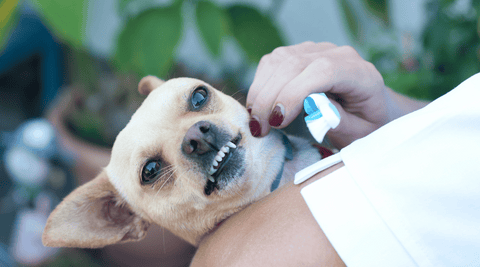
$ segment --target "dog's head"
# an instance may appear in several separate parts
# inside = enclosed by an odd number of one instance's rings
[[[281,165],[283,154],[282,147],[278,145],[278,133],[273,132],[265,138],[253,138],[249,129],[249,115],[245,108],[235,100],[202,81],[188,78],[177,78],[165,82],[153,76],[147,76],[139,83],[139,91],[148,96],[126,126],[117,137],[113,147],[110,163],[97,178],[73,191],[51,214],[44,232],[43,243],[50,246],[101,247],[109,244],[142,239],[150,223],[157,223],[193,244],[197,244],[202,236],[213,228],[215,224],[269,192],[270,185]]]

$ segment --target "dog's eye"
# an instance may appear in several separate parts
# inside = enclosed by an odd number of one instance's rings
[[[151,160],[143,167],[142,174],[142,183],[147,184],[154,182],[159,176],[159,173],[161,169],[161,162],[158,160]]]
[[[207,90],[203,87],[199,87],[193,91],[191,98],[191,104],[194,110],[198,109],[199,108],[206,102],[208,95]]]

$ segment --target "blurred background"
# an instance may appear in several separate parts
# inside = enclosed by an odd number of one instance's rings
[[[446,93],[468,77],[480,71],[480,0],[261,0],[1,0],[0,8],[0,266],[187,266],[195,250],[163,229],[153,228],[145,240],[134,244],[118,245],[96,250],[62,249],[45,248],[41,243],[41,235],[47,216],[59,201],[75,187],[92,179],[109,160],[110,148],[116,135],[126,124],[143,99],[136,91],[138,81],[145,75],[155,75],[164,79],[186,76],[202,79],[244,102],[260,58],[277,47],[309,41],[351,45],[367,60],[373,62],[383,75],[386,84],[398,92],[421,99],[432,100]]]

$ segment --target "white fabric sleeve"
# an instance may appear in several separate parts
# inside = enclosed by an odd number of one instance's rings
[[[395,120],[362,139],[356,141],[339,152],[345,166],[302,189],[301,193],[313,215],[344,262],[350,266],[480,266],[480,73],[465,81],[453,90],[422,109]]]

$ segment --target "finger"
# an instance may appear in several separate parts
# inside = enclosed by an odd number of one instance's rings
[[[265,84],[271,79],[273,74],[277,71],[281,63],[293,55],[302,56],[306,54],[322,52],[332,49],[337,48],[335,44],[326,42],[316,43],[310,41],[299,44],[286,47],[281,47],[277,48],[269,54],[262,57],[259,64],[253,81],[247,96],[247,108],[253,105],[253,103],[261,90],[264,90]],[[311,59],[315,57],[315,55],[310,55]]]
[[[328,91],[328,85],[331,84],[331,65],[321,66],[317,66],[318,63],[314,64],[315,61],[310,64],[300,73],[286,84],[284,85],[282,89],[274,100],[276,104],[281,104],[284,108],[284,118],[281,124],[276,126],[279,128],[283,128],[290,124],[300,113],[303,108],[303,100],[309,95],[316,92],[323,92]]]
[[[259,93],[252,107],[253,109],[252,114],[256,114],[260,119],[262,124],[267,123],[271,126],[277,127],[282,123],[284,115],[283,107],[281,103],[275,103],[278,96],[286,85],[303,71],[310,63],[310,59],[296,56],[291,56],[290,58],[282,62],[275,73],[271,77],[271,78],[265,85]],[[272,110],[276,108],[276,104],[279,104],[280,110],[277,110],[276,114],[278,115],[274,121],[270,120],[271,116],[270,115]]]
[[[272,53],[263,56],[260,61],[256,71],[254,79],[249,89],[247,97],[247,108],[251,106],[257,97],[258,93],[262,90],[264,86],[271,77],[274,72],[276,71],[280,64],[284,59],[289,57],[290,53],[289,50],[292,48],[286,47],[280,47],[273,50]]]
[[[332,43],[326,42],[315,43],[310,41],[306,42],[291,46],[293,55],[294,54],[298,54],[303,55],[309,53],[316,53],[323,52],[337,47],[338,46]]]
[[[351,76],[355,76],[352,72],[357,72],[356,68],[358,68],[354,61],[339,59],[338,56],[345,56],[344,49],[335,49],[335,51],[329,51],[328,56],[316,56],[316,59],[309,64],[302,72],[285,85],[277,97],[276,103],[280,103],[284,106],[285,112],[285,116],[283,122],[276,127],[283,128],[290,124],[300,113],[303,107],[303,101],[309,94],[314,93],[330,92],[347,94],[347,87],[343,83],[347,83],[350,87],[358,85],[352,82],[364,78],[362,77],[355,77],[353,80]],[[320,55],[327,55],[325,52]]]
[[[341,51],[335,48],[336,52],[329,52],[327,57],[318,57],[313,61],[298,75],[288,83],[282,91],[282,99],[293,99],[297,101],[304,98],[311,93],[328,93],[344,95],[357,101],[361,101],[362,94],[364,88],[372,85],[369,80],[370,71],[365,64],[363,60],[354,60],[337,58],[340,56],[350,58]],[[361,88],[354,93],[355,88]]]
[[[276,102],[285,103],[285,118],[283,124],[277,128],[282,128],[286,126],[298,116],[303,108],[303,100],[310,94],[316,92],[339,92],[339,90],[332,90],[349,77],[343,77],[352,74],[350,69],[344,65],[350,66],[350,64],[339,64],[338,61],[321,60],[312,62],[308,67],[288,84],[284,88],[279,94]],[[330,99],[339,111],[341,117],[340,124],[334,129],[330,130],[328,134],[333,144],[338,147],[341,148],[349,144],[356,139],[363,137],[378,128],[378,124],[369,121],[361,117],[353,110],[346,110],[344,106],[335,101]]]

